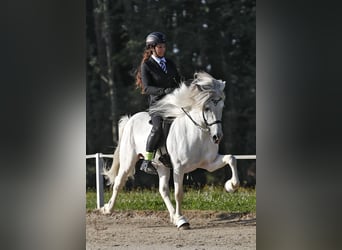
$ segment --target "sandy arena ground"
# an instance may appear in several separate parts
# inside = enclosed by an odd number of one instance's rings
[[[138,211],[128,211],[126,212],[115,212],[110,215],[102,215],[96,212],[87,213],[86,218],[86,249],[93,250],[122,249],[156,249],[160,250],[175,249],[190,249],[205,250],[210,249],[217,250],[222,249],[239,250],[256,249],[256,214],[237,214],[207,211],[183,211],[184,215],[189,219],[191,230],[179,230],[169,222],[169,217],[168,212]]]

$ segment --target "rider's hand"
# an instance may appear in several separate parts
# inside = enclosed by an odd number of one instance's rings
[[[165,88],[164,91],[165,94],[167,94],[171,93],[174,89],[175,88]]]

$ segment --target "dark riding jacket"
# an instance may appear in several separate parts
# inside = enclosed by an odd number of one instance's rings
[[[143,86],[143,90],[145,94],[149,95],[149,104],[150,106],[163,97],[169,92],[166,89],[179,87],[180,77],[178,73],[177,69],[175,65],[171,60],[166,58],[166,65],[167,73],[165,73],[156,61],[151,57],[147,61],[142,64],[141,69],[141,74]]]

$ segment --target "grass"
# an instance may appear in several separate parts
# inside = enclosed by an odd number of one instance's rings
[[[185,189],[182,209],[187,210],[206,210],[221,211],[241,213],[246,213],[244,212],[252,213],[256,211],[256,193],[255,189],[240,188],[235,192],[231,194],[224,191],[222,187],[207,186],[201,189]],[[128,191],[123,190],[119,193],[115,207],[116,210],[157,210],[165,211],[166,207],[158,191],[159,190],[137,189],[138,190]],[[86,194],[86,206],[88,212],[96,208],[96,192],[94,191],[88,190]],[[104,199],[106,203],[111,196],[111,192],[106,191],[104,195]],[[174,205],[174,192],[171,189],[171,199]]]

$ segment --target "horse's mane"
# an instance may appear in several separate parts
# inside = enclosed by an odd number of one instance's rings
[[[215,96],[224,99],[225,97],[224,92],[225,82],[221,80],[217,80],[207,73],[203,72],[199,72],[194,74],[194,78],[190,84],[186,84],[185,82],[180,82],[180,87],[176,89],[171,93],[167,95],[149,108],[150,113],[156,113],[164,117],[174,117],[174,118],[185,115],[181,108],[183,108],[188,111],[195,109],[201,110],[207,101],[211,98]]]

